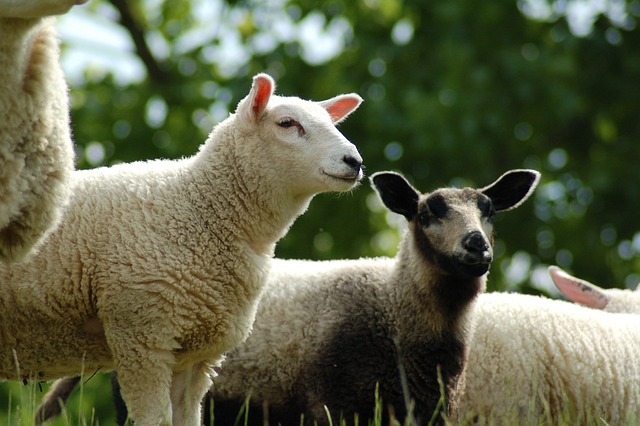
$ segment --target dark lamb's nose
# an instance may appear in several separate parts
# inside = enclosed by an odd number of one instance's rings
[[[472,253],[481,254],[485,251],[489,249],[489,245],[481,233],[476,230],[465,237],[463,243],[463,247]]]
[[[343,159],[344,162],[356,171],[360,169],[362,165],[362,161],[351,156],[345,156]]]

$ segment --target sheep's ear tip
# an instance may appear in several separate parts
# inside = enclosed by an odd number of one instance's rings
[[[379,180],[389,176],[390,175],[396,175],[398,174],[393,172],[387,171],[380,171],[372,174],[369,178],[371,182],[375,184],[375,181],[379,181]]]
[[[547,269],[549,273],[554,273],[561,272],[562,270],[562,269],[555,265],[549,265]]]
[[[540,179],[541,175],[542,174],[538,171],[531,169],[522,169],[522,172],[524,172],[530,175],[531,176],[533,181],[536,182]]]
[[[527,175],[530,179],[531,186],[537,185],[539,182],[541,177],[541,173],[535,170],[531,169],[515,169],[513,170],[508,171],[510,172],[506,172],[506,174],[514,174]]]
[[[533,169],[513,169],[506,173],[521,173],[528,174],[535,177],[535,178],[539,178],[541,175],[542,174],[538,171]]]
[[[275,82],[273,78],[268,74],[264,72],[262,72],[255,75],[254,74],[253,80],[254,82],[258,80],[265,79],[273,83]]]

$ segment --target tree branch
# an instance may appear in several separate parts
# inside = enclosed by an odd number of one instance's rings
[[[120,24],[128,30],[133,41],[138,55],[146,67],[149,77],[154,83],[163,83],[169,80],[167,73],[162,68],[159,63],[153,55],[144,37],[144,30],[138,24],[130,10],[126,0],[109,0],[112,5],[117,9],[120,15]]]

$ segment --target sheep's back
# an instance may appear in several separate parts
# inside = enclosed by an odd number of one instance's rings
[[[490,293],[480,296],[472,316],[477,324],[471,341],[466,376],[466,389],[461,402],[461,413],[475,412],[508,422],[525,419],[538,419],[544,415],[544,404],[548,404],[551,416],[556,419],[563,415],[582,420],[595,414],[615,424],[625,421],[628,415],[640,419],[640,365],[635,361],[640,349],[640,322],[637,315],[612,314],[593,310],[564,302],[523,295]]]

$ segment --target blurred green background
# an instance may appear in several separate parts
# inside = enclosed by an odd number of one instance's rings
[[[399,170],[420,190],[427,191],[443,185],[485,186],[509,168],[539,169],[543,176],[535,196],[520,208],[496,219],[496,258],[490,274],[490,289],[554,295],[545,267],[555,263],[584,278],[607,287],[634,288],[640,279],[640,228],[634,212],[640,198],[640,29],[640,2],[624,0],[433,0],[332,0],[323,2],[188,0],[169,2],[158,0],[92,0],[59,20],[63,49],[63,62],[71,87],[73,129],[80,169],[151,158],[177,158],[194,153],[215,124],[225,118],[248,92],[253,74],[266,71],[278,81],[277,93],[321,100],[345,92],[358,92],[366,102],[339,128],[357,146],[365,161],[367,174],[382,170]],[[366,182],[348,195],[319,195],[278,246],[278,257],[324,259],[395,254],[404,220],[385,211]],[[9,408],[8,395],[24,393],[18,384],[0,386],[0,411]],[[108,379],[92,378],[106,394]],[[105,407],[85,396],[86,405]],[[101,424],[110,420],[100,414]],[[30,389],[39,397],[38,386]],[[84,420],[91,422],[90,410]]]

